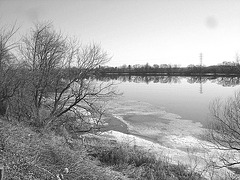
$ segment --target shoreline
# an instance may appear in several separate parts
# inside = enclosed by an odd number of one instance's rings
[[[128,125],[116,117],[112,115],[108,115],[104,120],[104,123],[108,124],[104,126],[101,131],[104,132],[110,131],[111,130],[120,132],[126,134],[131,134],[129,130],[129,129]]]
[[[131,120],[136,120],[142,116],[138,114],[131,114],[131,117],[137,115],[132,119],[126,119],[127,115],[119,114],[113,114],[104,122],[108,123],[108,124],[100,136],[110,139],[115,140],[116,142],[125,144],[126,143],[131,146],[135,146],[147,152],[153,153],[157,158],[166,157],[174,164],[182,163],[190,167],[194,166],[195,170],[201,172],[205,171],[205,170],[208,165],[208,160],[213,160],[220,163],[218,156],[222,153],[220,151],[209,148],[212,144],[197,137],[201,131],[199,130],[205,129],[197,123],[194,123],[190,120],[179,119],[162,117],[163,122],[161,123],[161,119],[157,122],[161,124],[155,125],[157,129],[161,126],[158,125],[167,125],[166,132],[158,134],[158,136],[154,136],[155,130],[151,131],[151,129],[143,129],[136,127],[139,125],[132,124]],[[229,169],[225,168],[215,172],[216,178],[217,179],[227,172],[232,173]],[[138,123],[141,124],[148,119],[140,119]],[[205,177],[207,177],[212,172],[205,172]],[[147,120],[146,124],[142,124],[145,125],[149,123]],[[183,126],[186,129],[182,129]],[[146,131],[150,131],[149,133]]]

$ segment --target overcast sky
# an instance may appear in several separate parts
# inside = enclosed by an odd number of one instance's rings
[[[235,61],[236,57],[236,53],[240,53],[240,0],[67,0],[0,0],[0,25],[13,24],[15,20],[21,28],[20,33],[24,33],[37,21],[52,21],[56,29],[61,29],[63,33],[77,37],[84,43],[94,42],[101,43],[102,47],[113,57],[109,65],[116,66],[124,64],[144,64],[148,62],[150,64],[180,64],[183,66],[190,64],[199,64],[199,54],[203,52],[203,64],[208,65],[221,63],[223,61]]]

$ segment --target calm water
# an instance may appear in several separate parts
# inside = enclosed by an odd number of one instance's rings
[[[142,102],[146,102],[156,106],[164,108],[165,111],[176,114],[182,117],[182,119],[186,119],[191,120],[197,122],[201,122],[204,126],[209,120],[209,105],[214,99],[219,98],[225,99],[231,96],[240,89],[239,78],[201,78],[179,77],[141,77],[134,76],[130,77],[119,77],[114,79],[121,82],[118,86],[119,90],[124,93],[124,97],[129,100],[133,100]]]
[[[211,119],[208,119],[209,109],[210,102],[217,98],[225,99],[231,96],[240,89],[239,82],[239,78],[201,78],[179,77],[113,77],[109,78],[121,83],[117,87],[124,93],[124,97],[110,103],[109,112],[116,118],[127,125],[129,136],[123,136],[117,132],[118,129],[108,134],[109,136],[114,135],[120,140],[128,143],[132,143],[140,147],[157,155],[165,155],[171,159],[176,163],[180,162],[192,166],[194,162],[200,170],[206,170],[206,162],[214,157],[219,158],[218,152],[213,148],[208,149],[213,146],[201,138],[206,129],[204,128]],[[102,80],[108,81],[108,78]]]

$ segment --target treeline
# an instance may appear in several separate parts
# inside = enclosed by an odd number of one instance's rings
[[[148,63],[144,65],[125,65],[118,67],[114,67],[104,66],[98,67],[98,71],[103,75],[110,74],[128,74],[137,75],[146,74],[150,74],[155,75],[153,74],[172,75],[183,75],[187,76],[196,75],[220,75],[218,76],[225,75],[232,75],[236,76],[240,75],[240,65],[239,63],[231,62],[224,62],[218,65],[207,66],[193,65],[192,64],[187,66],[188,67],[181,67],[178,65],[161,64],[161,65],[154,64],[153,66],[149,65]]]

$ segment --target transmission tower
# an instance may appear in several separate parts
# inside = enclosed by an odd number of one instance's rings
[[[240,54],[236,53],[236,64],[239,64],[239,55]]]
[[[203,89],[202,80],[202,76],[201,78],[202,74],[202,63],[203,55],[204,54],[200,53],[200,94],[203,94]]]
[[[202,67],[202,63],[203,55],[204,54],[200,53],[200,67]]]

